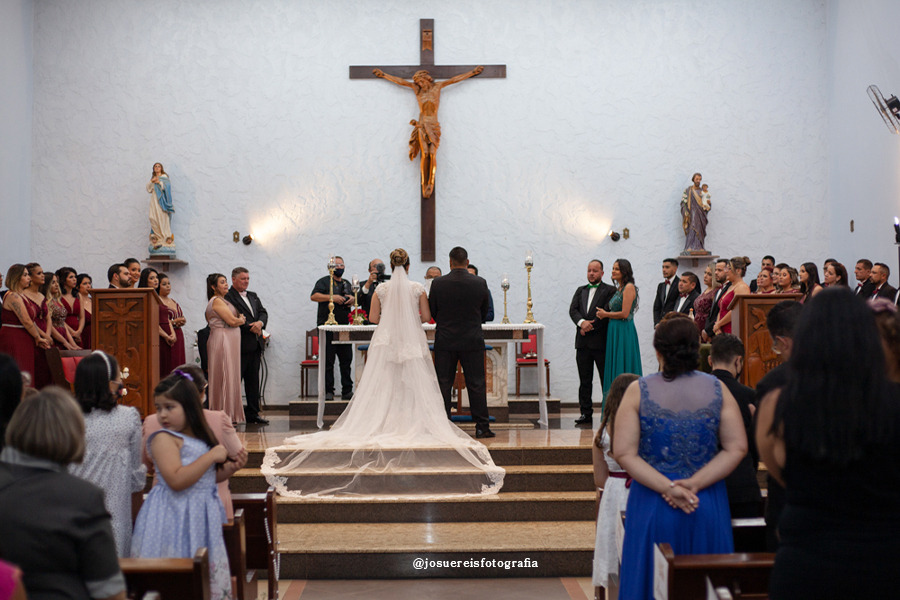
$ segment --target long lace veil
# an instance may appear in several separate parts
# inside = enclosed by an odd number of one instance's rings
[[[295,436],[286,440],[285,445],[267,450],[262,469],[268,481],[282,495],[309,497],[373,496],[416,497],[498,493],[505,471],[495,465],[486,447],[451,423],[447,418],[420,316],[418,300],[424,289],[420,284],[410,282],[404,268],[396,268],[392,279],[376,288],[381,306],[380,322],[373,335],[363,373],[356,394],[330,430]]]

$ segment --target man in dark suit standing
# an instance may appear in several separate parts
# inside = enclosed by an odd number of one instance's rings
[[[243,267],[235,267],[232,272],[232,285],[224,298],[246,317],[245,323],[240,327],[241,335],[241,376],[244,382],[247,407],[245,411],[248,424],[268,425],[269,421],[260,416],[260,383],[259,378],[262,354],[266,345],[262,333],[267,324],[268,315],[256,293],[248,291],[250,277],[247,269]]]
[[[592,397],[593,369],[595,364],[602,382],[605,365],[605,354],[609,319],[596,319],[596,308],[605,308],[615,293],[615,288],[602,282],[603,272],[603,263],[597,259],[589,261],[587,272],[588,284],[578,287],[572,299],[569,310],[570,317],[576,326],[576,336],[575,340],[576,360],[580,381],[578,395],[581,416],[574,422],[579,425],[586,424],[591,426],[593,410]]]
[[[683,272],[678,282],[678,289],[679,295],[673,308],[673,311],[688,315],[693,307],[694,302],[700,294],[698,289],[699,285],[699,280],[695,273],[689,272]]]
[[[487,406],[484,358],[484,338],[481,326],[487,317],[489,305],[486,280],[467,272],[468,253],[463,247],[454,247],[449,254],[451,271],[447,275],[436,278],[432,281],[429,297],[429,306],[436,325],[434,344],[434,359],[436,372],[448,417],[450,416],[451,392],[458,362],[463,369],[472,416],[476,424],[476,438],[495,437],[489,426],[489,416]]]
[[[726,294],[730,286],[730,282],[728,282],[725,274],[728,261],[725,259],[718,259],[714,269],[714,276],[720,286],[714,295],[712,308],[707,318],[703,332],[701,332],[701,338],[702,342],[710,342],[715,334],[713,330],[719,314],[719,308],[718,304],[723,295]]]
[[[679,263],[676,258],[668,258],[663,260],[662,270],[664,281],[659,284],[657,290],[653,308],[654,328],[665,314],[674,310],[675,303],[678,297],[678,291],[676,271]]]
[[[871,272],[870,279],[873,285],[872,289],[869,296],[863,296],[867,299],[872,298],[884,298],[892,302],[898,290],[890,285],[888,281],[890,270],[886,264],[878,262],[874,264]]]

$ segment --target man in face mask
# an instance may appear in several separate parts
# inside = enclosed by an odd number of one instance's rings
[[[311,295],[311,301],[318,302],[317,325],[323,325],[329,317],[329,302],[333,300],[331,294],[333,289],[334,315],[339,325],[349,325],[349,317],[353,302],[353,296],[350,283],[342,278],[345,269],[343,258],[334,256],[335,267],[332,279],[327,275],[317,281]],[[352,399],[352,389],[353,383],[351,375],[352,346],[348,344],[333,345],[333,335],[330,331],[326,336],[326,353],[324,366],[325,372],[325,394],[326,400],[334,400],[334,364],[336,356],[340,362],[341,384],[341,395],[344,400]]]

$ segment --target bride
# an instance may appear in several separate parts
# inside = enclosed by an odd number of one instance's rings
[[[330,430],[295,436],[285,440],[285,446],[268,448],[261,471],[281,495],[302,497],[341,496],[432,496],[494,494],[501,488],[505,471],[495,465],[486,447],[448,421],[422,324],[430,320],[430,312],[423,285],[408,279],[409,257],[404,249],[396,249],[391,254],[392,279],[378,286],[372,302],[370,321],[378,324],[369,347],[367,364],[356,393],[344,412]]]

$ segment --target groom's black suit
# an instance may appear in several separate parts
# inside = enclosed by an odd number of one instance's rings
[[[484,338],[481,326],[486,319],[489,308],[489,296],[487,284],[483,278],[470,274],[463,268],[453,268],[447,275],[433,279],[429,295],[429,305],[436,327],[434,345],[435,369],[449,418],[451,403],[451,392],[458,361],[463,370],[473,419],[478,431],[488,429],[489,417],[487,408],[484,357]]]

